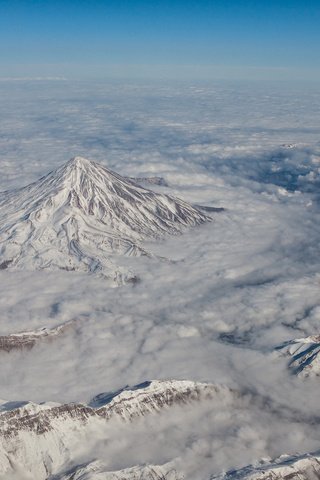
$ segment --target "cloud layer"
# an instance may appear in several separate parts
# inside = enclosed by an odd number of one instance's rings
[[[1,335],[47,326],[51,328],[66,321],[77,319],[77,328],[48,345],[37,344],[30,352],[1,353],[1,397],[12,400],[57,401],[87,401],[96,393],[155,378],[175,378],[221,383],[251,392],[253,404],[232,407],[221,404],[191,413],[163,418],[156,427],[157,439],[151,433],[156,426],[148,423],[111,441],[110,449],[119,460],[109,468],[120,468],[143,462],[163,463],[178,456],[191,479],[199,471],[198,479],[215,472],[252,462],[257,458],[318,448],[320,440],[318,430],[317,379],[303,381],[288,374],[285,361],[274,354],[274,347],[290,339],[319,333],[320,306],[319,205],[318,195],[320,166],[319,91],[287,90],[280,86],[238,85],[199,85],[86,84],[79,82],[1,82],[0,145],[1,190],[27,184],[78,154],[94,159],[124,175],[135,176],[162,175],[170,187],[154,187],[174,194],[190,202],[226,208],[214,216],[214,222],[152,246],[153,251],[173,259],[172,264],[144,258],[118,259],[121,265],[133,267],[143,281],[133,287],[110,288],[101,280],[85,274],[0,271],[1,296],[0,301]],[[138,443],[124,466],[124,453],[133,442]],[[105,447],[102,439],[97,449]]]

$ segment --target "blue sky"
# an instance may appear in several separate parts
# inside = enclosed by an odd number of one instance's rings
[[[250,76],[311,78],[318,74],[320,37],[320,1],[293,1],[196,0],[120,0],[116,1],[88,0],[54,0],[0,0],[0,53],[1,57],[0,76],[13,75],[56,75],[105,76],[119,73],[125,76],[144,74],[148,72],[164,72],[168,75],[193,75],[208,76],[217,74],[225,77]]]

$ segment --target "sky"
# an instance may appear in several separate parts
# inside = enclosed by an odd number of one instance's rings
[[[219,0],[117,0],[65,0],[0,0],[0,77],[61,76],[87,78],[129,77],[206,78],[241,78],[316,80],[320,78],[318,54],[320,9],[317,1],[308,0],[304,2],[296,0],[287,1]]]

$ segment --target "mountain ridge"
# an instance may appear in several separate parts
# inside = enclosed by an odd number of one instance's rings
[[[122,425],[129,424],[146,416],[154,415],[167,411],[172,407],[183,407],[201,402],[209,401],[218,396],[222,397],[231,390],[223,386],[183,380],[153,380],[131,387],[126,387],[113,394],[101,394],[88,403],[72,403],[62,404],[49,402],[38,404],[31,402],[0,402],[0,477],[9,478],[16,471],[23,470],[33,475],[34,480],[46,480],[52,474],[59,473],[72,458],[76,451],[79,440],[84,440],[108,427],[109,422],[115,421],[118,429]]]

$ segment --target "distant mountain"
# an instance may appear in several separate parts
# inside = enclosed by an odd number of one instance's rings
[[[67,331],[72,329],[76,324],[76,320],[72,320],[52,328],[47,328],[45,327],[31,331],[26,331],[4,335],[0,335],[0,352],[2,351],[9,352],[13,350],[30,349],[34,347],[37,343],[45,340],[48,341],[55,339],[57,337],[64,335]]]
[[[283,355],[289,357],[288,367],[293,373],[301,377],[318,376],[320,375],[320,334],[308,337],[296,339],[286,342],[275,349]]]
[[[212,476],[209,480],[318,480],[320,477],[320,452],[317,453],[292,456],[286,455],[282,456],[272,463],[266,463],[255,465],[250,465],[242,469],[230,471],[225,474],[217,476]]]
[[[79,449],[99,439],[110,438],[112,432],[126,426],[133,432],[137,421],[143,417],[153,417],[168,412],[172,407],[175,413],[183,418],[183,410],[179,413],[178,408],[182,409],[187,405],[194,405],[194,408],[201,408],[199,404],[219,399],[222,403],[230,394],[237,398],[241,392],[223,386],[179,380],[155,380],[142,383],[133,387],[127,387],[116,392],[103,393],[96,396],[87,404],[77,403],[62,404],[49,402],[40,404],[25,401],[15,402],[0,401],[0,478],[7,480],[21,478],[36,480],[184,480],[184,476],[173,460],[163,465],[138,465],[112,472],[104,462],[104,455],[108,465],[108,449],[97,452],[99,457],[85,462],[79,462]],[[320,452],[307,455],[283,456],[272,462],[266,461],[218,475],[210,476],[204,480],[308,480],[320,478]]]
[[[159,186],[168,187],[169,186],[165,179],[162,177],[153,176],[155,177],[128,177],[127,179],[135,183],[143,186],[144,185],[155,185]]]
[[[318,480],[320,477],[320,453],[293,456],[285,455],[273,462],[247,466],[238,470],[233,470],[224,474],[216,476],[212,476],[206,480]],[[160,466],[149,465],[147,466],[139,466],[109,473],[106,468],[99,462],[92,462],[86,465],[82,465],[61,476],[53,477],[52,480],[181,480],[185,479],[182,473],[178,472],[171,463]]]
[[[98,461],[95,461],[88,464],[78,466],[64,474],[52,477],[48,480],[184,480],[185,478],[183,474],[177,471],[171,463],[163,465],[157,465],[135,466],[134,467],[116,471],[108,471],[106,467]]]
[[[229,389],[211,384],[197,383],[189,381],[167,380],[169,381],[148,381],[134,387],[128,387],[113,393],[104,393],[94,397],[88,405],[75,403],[65,404],[49,403],[37,404],[30,402],[0,402],[0,478],[7,478],[20,471],[33,476],[33,480],[47,480],[51,475],[58,474],[65,464],[71,460],[76,455],[79,442],[87,442],[90,437],[95,439],[95,431],[100,434],[110,421],[132,422],[143,416],[155,415],[170,408],[209,400],[219,396],[224,396]],[[124,478],[133,479],[141,477],[132,476],[124,477],[118,475],[110,478]],[[175,480],[181,477],[167,477]],[[157,477],[144,477],[140,478],[159,478]],[[69,478],[82,478],[76,476]]]
[[[182,200],[144,188],[131,180],[121,176],[96,163],[80,157],[75,157],[61,167],[26,187],[0,193],[0,269],[63,269],[99,273],[112,278],[118,283],[134,279],[134,274],[121,269],[114,264],[114,255],[148,255],[141,243],[147,238],[157,238],[169,234],[179,234],[187,227],[198,225],[210,220],[206,214]]]

